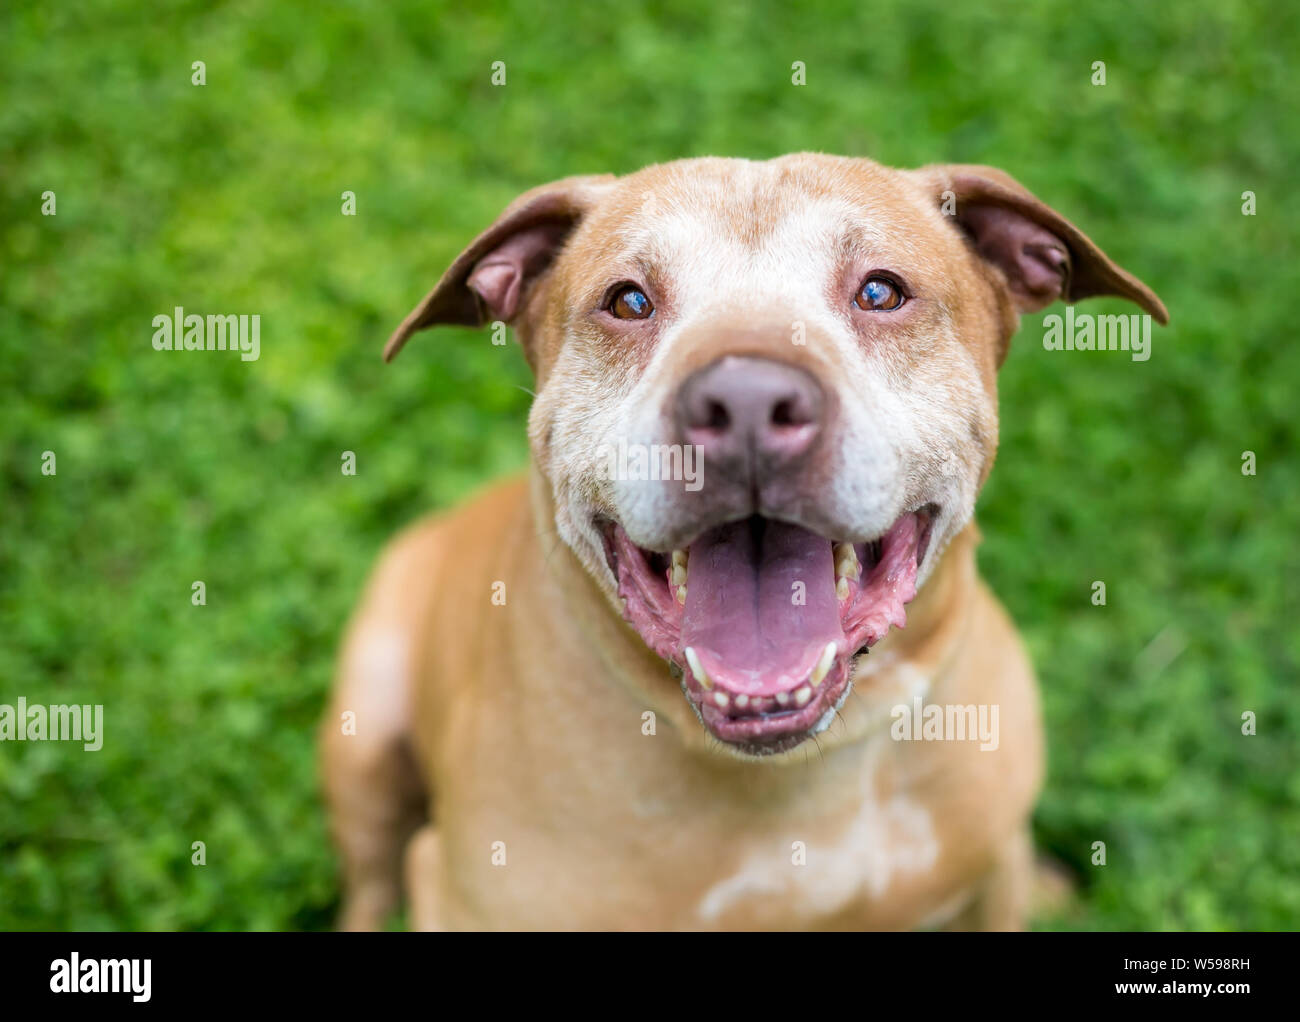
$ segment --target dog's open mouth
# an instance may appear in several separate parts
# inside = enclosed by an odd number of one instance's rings
[[[930,508],[903,514],[883,536],[870,543],[840,543],[792,524],[756,516],[708,529],[686,549],[664,554],[638,548],[615,521],[600,520],[607,555],[628,620],[652,650],[682,671],[682,688],[707,729],[719,739],[755,756],[785,751],[828,726],[848,692],[853,659],[893,627],[905,626],[904,605],[914,597],[917,573],[928,544],[932,514]]]

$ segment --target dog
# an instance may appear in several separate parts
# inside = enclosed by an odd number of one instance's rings
[[[715,158],[670,161],[626,176],[572,176],[524,193],[466,248],[387,342],[390,360],[416,332],[442,324],[512,324],[538,384],[528,423],[531,469],[448,514],[415,523],[385,550],[349,627],[321,740],[325,789],[344,871],[343,929],[380,929],[405,900],[408,925],[420,929],[1012,929],[1025,927],[1034,873],[1029,824],[1045,765],[1036,681],[1013,624],[976,572],[974,505],[998,446],[996,376],[1022,313],[1098,295],[1122,296],[1165,324],[1165,305],[1072,224],[999,169],[965,164],[893,170],[867,159],[801,153],[764,162]],[[900,725],[900,708],[991,711],[999,733],[992,742]]]

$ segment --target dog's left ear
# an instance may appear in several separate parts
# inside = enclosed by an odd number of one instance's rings
[[[389,338],[384,350],[384,361],[390,361],[414,332],[441,324],[477,326],[490,320],[512,321],[522,307],[526,289],[543,273],[578,222],[615,180],[613,175],[574,176],[534,188],[515,199],[492,224],[457,257],[439,281]]]
[[[926,181],[943,213],[951,213],[983,258],[1003,271],[1012,300],[1020,312],[1038,311],[1058,299],[1071,302],[1098,295],[1116,295],[1133,301],[1163,325],[1168,322],[1168,311],[1153,290],[1112,261],[1083,232],[1009,176],[996,168],[974,165],[931,165],[914,172]]]

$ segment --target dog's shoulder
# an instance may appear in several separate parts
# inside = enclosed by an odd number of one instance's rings
[[[375,562],[355,619],[376,618],[390,622],[408,620],[414,623],[427,615],[451,579],[461,585],[507,536],[518,530],[519,521],[528,521],[527,478],[521,475],[498,482],[449,510],[432,512],[409,524],[387,542]]]

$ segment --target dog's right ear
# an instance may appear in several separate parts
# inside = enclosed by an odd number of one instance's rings
[[[1148,286],[1110,259],[1087,235],[1005,172],[988,166],[943,164],[926,166],[912,173],[925,182],[933,195],[956,200],[951,213],[956,226],[967,236],[979,256],[999,271],[1015,309],[1020,313],[1037,311],[1059,299],[1070,303],[1094,296],[1115,295],[1134,302],[1161,324],[1168,323],[1168,312],[1161,300]],[[1002,357],[1016,323],[1008,323],[1004,331]]]
[[[534,188],[514,200],[488,229],[477,237],[455,260],[434,287],[388,339],[383,358],[389,362],[415,332],[441,324],[477,326],[492,320],[512,321],[522,307],[525,292],[547,268],[574,227],[608,189],[614,175],[575,176]]]

